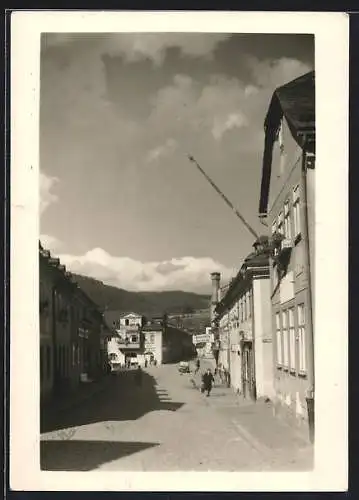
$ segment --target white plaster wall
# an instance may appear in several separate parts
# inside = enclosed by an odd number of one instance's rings
[[[257,397],[272,397],[274,393],[273,382],[273,363],[272,344],[270,341],[272,337],[271,328],[271,312],[270,289],[270,282],[269,278],[263,278],[253,280],[253,294],[254,316],[254,334],[255,364],[256,381]]]

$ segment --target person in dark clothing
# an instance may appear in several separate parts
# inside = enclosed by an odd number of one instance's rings
[[[207,392],[206,396],[209,397],[210,393],[212,389],[213,381],[214,383],[214,378],[212,373],[210,369],[208,367],[207,372],[204,373],[202,377],[202,392]]]
[[[200,360],[198,359],[196,360],[196,364],[195,373],[197,373],[200,369]]]
[[[136,385],[141,386],[142,384],[142,371],[140,366],[139,365],[135,373],[135,377]]]

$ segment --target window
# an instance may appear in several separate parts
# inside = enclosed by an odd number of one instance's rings
[[[271,233],[274,234],[277,230],[277,224],[275,220],[272,224],[272,226]]]
[[[288,312],[289,328],[289,332],[290,354],[290,370],[295,373],[296,367],[296,358],[295,360],[296,352],[295,346],[296,342],[295,337],[294,316],[294,308],[290,308]]]
[[[291,239],[292,235],[291,227],[290,208],[289,201],[286,201],[284,205],[284,232],[285,238],[290,239]]]
[[[125,326],[129,326],[129,319],[125,319]]]
[[[296,238],[301,232],[300,208],[300,196],[299,185],[297,185],[293,190],[293,211],[294,233],[294,238]]]
[[[289,366],[288,357],[288,312],[283,310],[282,315],[282,326],[283,346],[283,365],[286,369]]]
[[[282,365],[283,361],[282,356],[282,342],[281,333],[280,316],[279,312],[275,314],[276,328],[276,339],[277,359],[277,363],[278,365]]]
[[[131,342],[133,343],[137,343],[138,341],[138,336],[136,335],[132,335],[131,338]]]
[[[250,292],[248,292],[248,318],[252,317],[251,316],[252,310],[252,297]]]
[[[243,297],[243,304],[244,318],[242,319],[246,320],[247,318],[247,297],[246,293]]]
[[[281,212],[278,217],[278,229],[277,229],[280,234],[284,234],[284,225],[283,212]]]
[[[298,317],[298,340],[299,362],[299,373],[306,373],[307,369],[306,362],[306,343],[305,320],[305,309],[304,304],[300,304],[297,309]]]
[[[273,267],[272,270],[273,287],[273,291],[274,290],[277,288],[278,284],[278,275],[277,268],[275,267]]]

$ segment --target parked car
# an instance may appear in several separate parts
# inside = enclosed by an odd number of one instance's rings
[[[190,367],[188,362],[186,361],[181,361],[179,364],[179,365],[178,369],[180,373],[190,373]]]

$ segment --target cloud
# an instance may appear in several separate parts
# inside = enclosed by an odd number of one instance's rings
[[[221,271],[224,281],[231,276],[232,271],[223,265],[208,257],[197,258],[189,256],[158,262],[143,262],[127,257],[117,257],[109,254],[101,248],[96,248],[81,256],[64,254],[59,256],[60,260],[70,271],[86,275],[100,280],[108,284],[129,290],[138,291],[180,290],[189,291],[201,291],[210,289],[210,273],[214,271]]]
[[[161,65],[165,58],[166,50],[170,48],[176,48],[180,50],[181,54],[186,56],[211,58],[214,51],[219,44],[229,38],[230,34],[198,33],[132,33],[124,34],[91,34],[91,40],[97,41],[98,52],[100,55],[121,56],[128,62],[134,62],[145,59],[150,59],[156,66]],[[45,49],[49,47],[67,46],[76,43],[80,43],[87,36],[85,34],[57,33],[49,33],[44,36],[43,45]]]
[[[175,75],[170,85],[160,88],[152,100],[152,110],[148,119],[148,130],[155,135],[159,130],[163,130],[166,123],[165,132],[171,136],[176,138],[178,142],[194,147],[201,142],[207,150],[217,147],[213,139],[218,142],[224,139],[227,134],[235,129],[241,129],[240,133],[233,139],[242,152],[254,152],[262,147],[263,120],[268,107],[271,95],[277,87],[286,83],[313,69],[308,65],[295,59],[283,58],[275,60],[259,60],[253,57],[247,57],[247,64],[251,73],[252,83],[244,82],[237,78],[229,78],[222,75],[211,75],[206,84],[201,84],[188,75],[180,74]]]
[[[61,248],[62,242],[57,238],[53,236],[45,234],[41,234],[40,236],[40,240],[45,249],[55,252],[59,250]]]
[[[148,163],[152,163],[163,157],[170,155],[175,149],[177,145],[177,143],[174,139],[170,138],[166,140],[166,142],[162,145],[152,149],[148,154],[147,157],[147,161]]]
[[[215,119],[214,125],[212,129],[212,134],[216,140],[220,140],[225,133],[235,128],[240,128],[247,125],[248,122],[245,116],[242,113],[238,112],[236,113],[232,113],[228,115],[224,121],[220,119]]]
[[[45,210],[52,204],[58,201],[58,197],[57,194],[53,193],[53,190],[58,181],[59,178],[48,176],[40,171],[40,214],[44,213]]]
[[[247,115],[248,103],[255,93],[254,88],[249,92],[247,86],[235,78],[230,79],[219,75],[213,75],[205,86],[201,85],[187,75],[176,75],[173,79],[172,84],[160,89],[152,100],[152,110],[149,117],[149,130],[154,131],[163,129],[163,123],[167,124],[165,131],[173,136],[196,141],[200,138],[207,138],[210,145],[214,137],[217,141],[221,140],[226,133],[233,129],[248,126],[249,120]]]
[[[262,60],[252,57],[247,58],[248,65],[251,70],[255,85],[268,89],[273,92],[276,87],[283,85],[313,69],[312,67],[298,60],[289,58],[282,58],[274,60]]]

